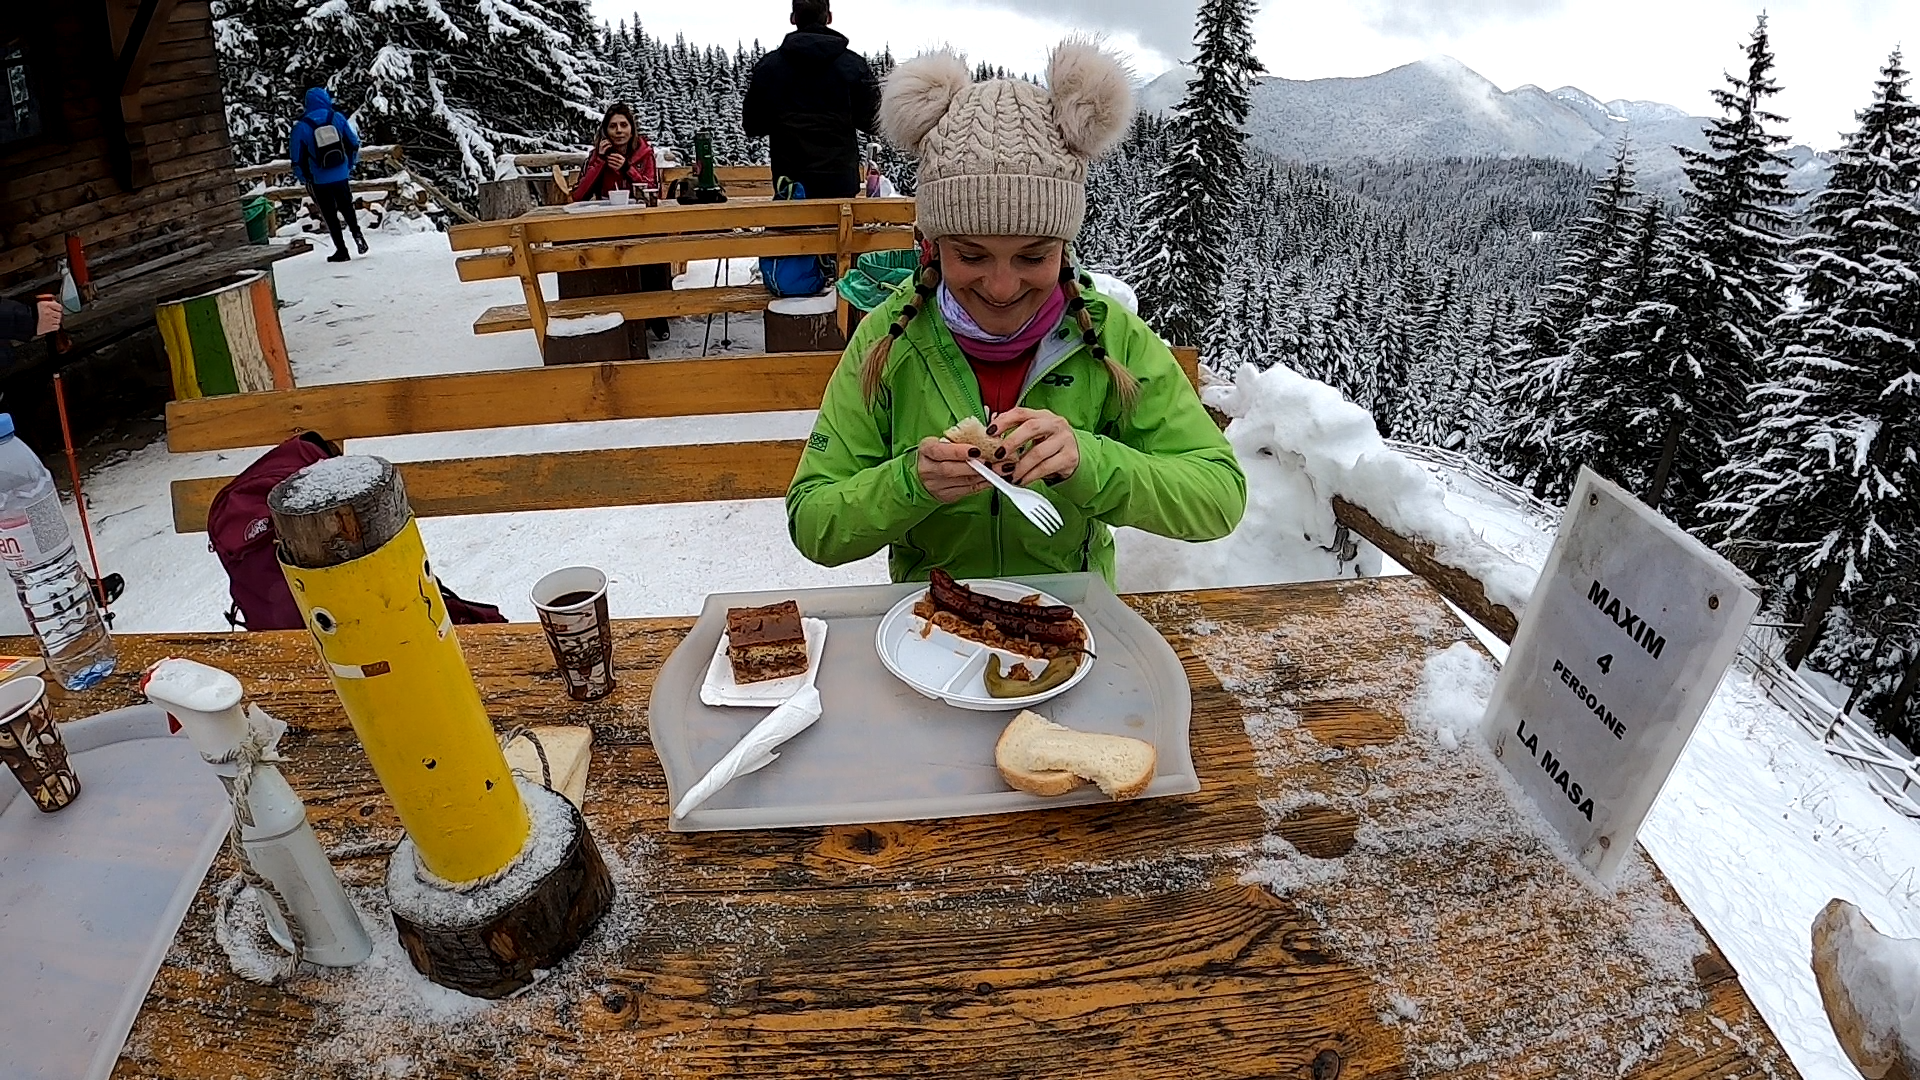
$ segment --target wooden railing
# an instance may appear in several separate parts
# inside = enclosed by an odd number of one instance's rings
[[[303,431],[314,430],[335,441],[385,436],[592,421],[817,409],[840,353],[798,353],[740,357],[573,365],[359,382],[171,402],[167,409],[168,448],[173,453],[273,445]],[[790,440],[592,450],[401,463],[413,510],[424,517],[535,510],[785,497],[805,442]],[[176,532],[204,532],[210,501],[232,476],[176,480],[171,487]],[[1197,379],[1197,352],[1178,348],[1174,353],[1190,380]]]

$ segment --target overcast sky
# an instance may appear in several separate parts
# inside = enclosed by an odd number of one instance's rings
[[[1572,84],[1604,100],[1631,98],[1664,102],[1704,115],[1714,111],[1709,93],[1726,70],[1744,66],[1740,50],[1763,5],[1769,12],[1783,93],[1775,100],[1794,140],[1830,149],[1868,99],[1879,66],[1896,45],[1920,53],[1920,0],[1636,0],[1267,0],[1256,19],[1257,53],[1271,74],[1296,79],[1369,75],[1433,54],[1450,54],[1507,90],[1529,82],[1550,90]],[[1190,55],[1194,0],[834,0],[835,26],[869,52],[889,44],[901,58],[940,44],[953,44],[972,59],[1038,72],[1050,45],[1069,30],[1101,32],[1148,78]],[[645,0],[591,0],[599,17],[611,22],[641,12],[650,33],[684,33],[694,43],[728,45],[757,38],[771,47],[786,30],[787,0],[727,0],[666,4]]]

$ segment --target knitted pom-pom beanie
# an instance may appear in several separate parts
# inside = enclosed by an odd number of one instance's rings
[[[1090,42],[1069,39],[1052,51],[1046,88],[1012,78],[973,84],[964,61],[950,52],[936,52],[897,66],[885,83],[879,119],[882,134],[919,158],[917,213],[919,229],[929,238],[957,235],[1076,237],[1084,220],[1087,165],[1118,142],[1132,119],[1132,98],[1126,71],[1117,59]]]

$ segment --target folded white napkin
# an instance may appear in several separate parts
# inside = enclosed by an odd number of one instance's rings
[[[799,692],[773,710],[738,742],[700,781],[693,786],[674,808],[673,817],[683,818],[735,778],[758,770],[773,762],[777,756],[772,750],[809,727],[822,715],[822,703],[817,689],[810,678]]]

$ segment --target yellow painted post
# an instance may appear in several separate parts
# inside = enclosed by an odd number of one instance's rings
[[[360,558],[322,569],[306,569],[281,561],[283,570],[351,722],[425,869],[447,882],[460,883],[486,878],[508,867],[524,849],[530,828],[528,816],[462,653],[436,579],[431,575],[417,523],[410,519],[389,542]]]

